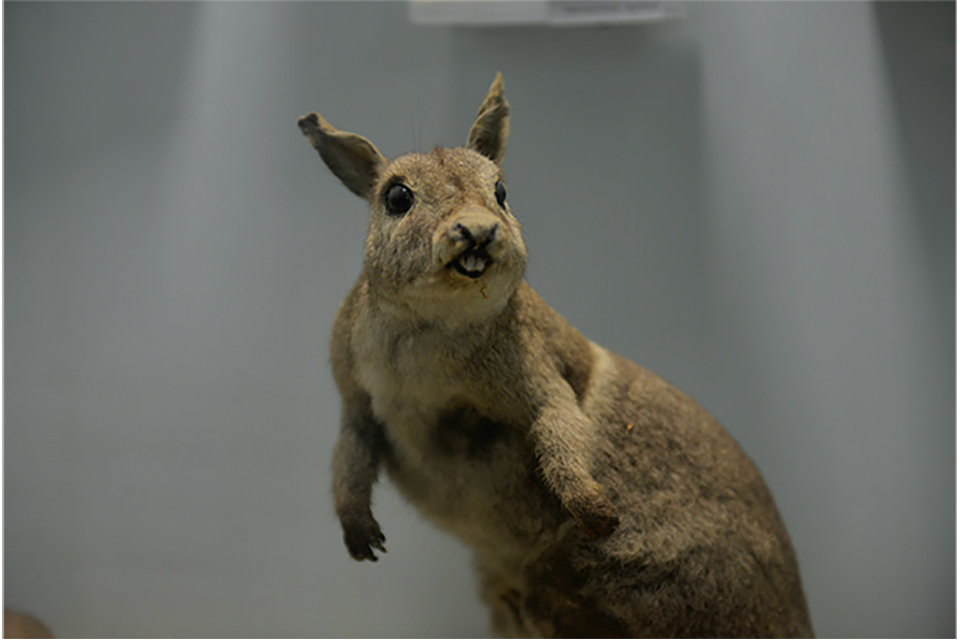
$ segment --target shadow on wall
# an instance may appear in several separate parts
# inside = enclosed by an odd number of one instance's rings
[[[894,120],[916,213],[915,221],[923,247],[921,253],[928,261],[928,276],[949,279],[951,290],[955,288],[955,208],[948,209],[940,194],[954,192],[956,172],[955,139],[955,29],[956,5],[952,3],[877,3],[873,8],[896,116]],[[946,136],[941,124],[950,122],[952,129]],[[952,314],[953,304],[944,305]]]
[[[936,523],[928,522],[928,526],[935,526],[946,555],[940,559],[945,567],[956,567],[956,460],[953,453],[956,449],[956,360],[956,269],[956,3],[878,3],[872,6],[895,114],[893,120],[910,206],[906,208],[912,215],[901,221],[906,231],[905,243],[914,243],[910,255],[923,262],[922,282],[928,286],[926,319],[935,329],[929,333],[937,338],[921,343],[928,351],[922,354],[927,372],[922,389],[924,405],[932,424],[943,425],[943,437],[952,440],[941,451],[939,465],[928,464],[929,468],[939,472],[935,481],[948,495],[947,502],[954,507]],[[956,584],[954,575],[953,588],[936,591],[935,599],[945,627],[956,615]]]
[[[41,179],[48,185],[51,178],[89,160],[91,155],[108,153],[113,145],[123,145],[126,138],[153,139],[181,117],[179,99],[188,70],[197,31],[201,3],[184,3],[173,10],[160,4],[142,6],[131,4],[36,5],[13,3],[6,7],[5,51],[16,51],[27,63],[5,65],[5,84],[27,94],[5,102],[5,121],[17,124],[5,129],[4,153],[17,160],[5,166],[5,180],[12,182]],[[37,144],[36,131],[45,131],[46,135],[61,142],[56,148]],[[67,35],[52,46],[45,34],[51,32]],[[66,27],[73,24],[84,24],[84,28]],[[145,21],[151,25],[150,29],[141,28]]]
[[[161,138],[182,116],[179,103],[198,29],[199,4],[46,4],[18,3],[5,6],[4,51],[8,54],[4,81],[9,97],[5,100],[4,179],[9,188],[4,200],[5,279],[5,369],[12,374],[5,384],[5,551],[4,578],[8,595],[56,625],[58,620],[80,619],[90,584],[64,568],[63,557],[81,557],[86,541],[80,536],[51,537],[50,532],[65,531],[64,522],[82,522],[78,456],[81,431],[78,413],[66,410],[80,405],[78,389],[96,365],[82,356],[94,351],[84,322],[89,318],[104,326],[106,296],[91,295],[91,289],[117,298],[123,282],[139,268],[137,264],[102,259],[106,255],[129,257],[125,243],[153,189],[152,175],[162,162],[162,154],[146,145]],[[39,627],[5,615],[4,637],[42,637]],[[34,482],[47,483],[42,507],[27,495]],[[34,393],[56,399],[57,415],[43,414],[44,405]],[[70,429],[63,429],[56,417],[70,416]],[[91,168],[102,166],[114,169],[99,173]]]

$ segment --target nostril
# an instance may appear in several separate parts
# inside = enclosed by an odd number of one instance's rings
[[[465,242],[476,248],[481,249],[496,241],[500,240],[502,236],[502,228],[500,224],[496,222],[488,224],[483,224],[473,221],[469,221],[463,222],[455,222],[449,229],[448,235],[452,241],[459,242]]]
[[[451,229],[451,238],[458,240],[464,240],[473,243],[475,242],[474,237],[469,228],[458,221]]]
[[[494,223],[483,231],[483,234],[479,237],[477,242],[480,246],[482,248],[499,239],[501,234],[501,228],[499,223]]]

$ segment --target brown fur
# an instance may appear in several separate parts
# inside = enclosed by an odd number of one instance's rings
[[[515,636],[812,636],[794,552],[770,495],[756,469],[722,427],[693,400],[652,373],[584,338],[522,281],[527,257],[518,222],[497,199],[510,112],[498,73],[463,149],[443,149],[386,160],[368,140],[333,128],[316,113],[303,117],[298,124],[336,176],[372,205],[363,272],[336,314],[331,345],[334,375],[343,399],[341,431],[334,455],[334,499],[351,556],[374,561],[385,540],[370,508],[371,489],[382,466],[402,493],[425,517],[464,540],[475,552],[481,592],[497,634]],[[387,207],[387,193],[400,183],[414,195],[410,210],[399,214]]]

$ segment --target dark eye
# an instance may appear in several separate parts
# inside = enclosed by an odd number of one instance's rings
[[[495,188],[495,193],[496,199],[499,205],[502,209],[504,207],[506,199],[506,190],[505,186],[502,181],[497,181]]]
[[[389,187],[385,195],[385,205],[389,214],[396,216],[400,216],[409,211],[413,204],[414,198],[412,191],[405,185],[398,183]]]

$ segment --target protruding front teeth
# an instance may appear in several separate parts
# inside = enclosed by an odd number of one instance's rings
[[[482,272],[486,267],[486,260],[483,258],[474,254],[470,254],[459,257],[459,265],[467,272]]]

